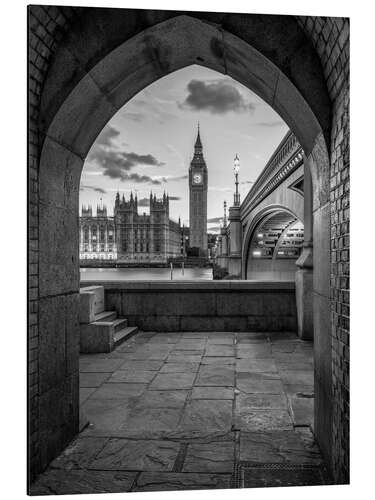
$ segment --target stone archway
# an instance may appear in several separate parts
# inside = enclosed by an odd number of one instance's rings
[[[289,210],[281,207],[271,207],[257,215],[254,219],[247,233],[243,255],[245,279],[274,280],[294,280],[295,267],[295,263],[299,256],[303,240],[303,223],[296,214]],[[295,256],[288,255],[280,248],[285,245],[285,241],[288,231],[293,231],[296,225],[301,228],[302,236],[298,233],[298,240],[301,240],[301,244],[296,248]]]
[[[231,76],[255,92],[276,110],[294,132],[313,166],[315,248],[317,276],[316,287],[318,294],[316,320],[317,344],[316,367],[316,436],[327,458],[331,457],[331,408],[331,364],[325,351],[330,334],[325,312],[329,309],[329,275],[322,268],[322,262],[329,262],[329,248],[325,243],[329,229],[329,163],[326,142],[329,136],[329,101],[317,56],[295,21],[290,18],[209,14],[179,15],[168,13],[143,18],[135,10],[129,13],[124,38],[112,45],[98,35],[90,11],[87,22],[71,33],[56,53],[43,89],[41,104],[40,127],[44,135],[39,164],[39,318],[40,338],[39,369],[40,379],[39,410],[39,437],[42,469],[62,449],[78,430],[78,203],[79,181],[84,160],[95,138],[114,113],[139,91],[158,78],[185,66],[198,63]],[[257,41],[266,25],[276,36],[264,37],[261,43]],[[119,23],[115,14],[106,29],[118,31]],[[88,35],[93,41],[93,49],[85,47],[82,43]],[[81,32],[81,44],[76,40]]]

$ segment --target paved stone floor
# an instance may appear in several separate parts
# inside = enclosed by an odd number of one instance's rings
[[[139,333],[110,354],[84,355],[80,359],[81,413],[90,423],[70,445],[35,482],[32,489],[33,494],[146,491],[310,484],[323,484],[325,480],[321,473],[322,461],[311,431],[313,423],[313,356],[311,343],[301,341],[292,333],[150,333]]]

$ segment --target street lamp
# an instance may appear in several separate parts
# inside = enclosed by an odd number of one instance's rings
[[[234,196],[234,206],[239,206],[240,204],[240,196],[238,190],[238,177],[240,165],[240,161],[239,160],[238,155],[237,153],[234,159],[234,166],[233,168],[235,176],[235,182],[236,190]]]

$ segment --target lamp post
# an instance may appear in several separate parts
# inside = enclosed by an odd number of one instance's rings
[[[234,206],[239,206],[240,204],[240,196],[238,190],[238,177],[240,165],[238,155],[237,153],[234,159],[234,166],[233,168],[235,176],[235,184],[236,188],[234,196]]]

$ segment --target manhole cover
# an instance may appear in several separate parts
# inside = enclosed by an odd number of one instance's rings
[[[325,467],[311,464],[290,464],[278,463],[256,464],[249,462],[240,462],[235,468],[232,484],[232,488],[253,488],[270,487],[293,486],[307,486],[332,484],[328,472]]]

